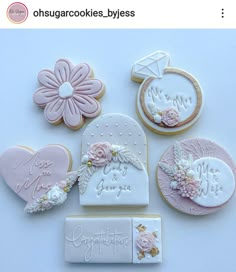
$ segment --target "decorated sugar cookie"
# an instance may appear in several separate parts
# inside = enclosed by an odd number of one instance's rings
[[[161,51],[157,51],[134,63],[132,70],[132,80],[142,83],[139,89],[137,97],[137,110],[140,118],[146,126],[155,132],[161,134],[177,134],[191,127],[198,119],[201,113],[203,105],[203,94],[199,82],[189,73],[181,69],[170,66],[170,59],[169,54]]]
[[[111,216],[90,216],[88,217],[76,216],[66,217],[65,224],[65,261],[72,263],[122,263],[147,264],[162,263],[162,241],[161,218],[157,215],[145,215],[136,217],[126,216],[113,217]]]
[[[64,147],[60,145],[49,145],[37,151],[34,151],[26,147],[18,146],[10,148],[3,153],[0,157],[0,174],[4,179],[8,186],[22,199],[27,202],[25,209],[25,211],[31,213],[44,211],[50,209],[54,206],[60,205],[67,199],[67,195],[77,178],[77,172],[69,172],[71,168],[71,156],[68,150]]]
[[[157,167],[157,180],[159,188],[163,196],[171,206],[183,212],[194,215],[203,215],[215,212],[222,208],[231,198],[233,196],[235,189],[235,179],[236,169],[233,161],[226,151],[223,148],[211,141],[204,139],[188,139],[177,142],[164,153]]]
[[[149,204],[149,183],[147,171],[147,143],[145,134],[139,124],[134,120],[126,115],[118,114],[108,114],[98,118],[88,125],[82,136],[82,152],[81,165],[78,171],[78,177],[80,196],[80,204],[87,206],[116,206],[123,205],[130,206],[137,205],[141,206]]]
[[[100,80],[92,78],[93,73],[91,68],[87,63],[82,63],[75,66],[67,59],[61,59],[56,62],[54,71],[46,69],[41,71],[38,76],[38,80],[41,86],[34,94],[33,99],[36,104],[44,109],[44,116],[49,123],[58,124],[64,121],[65,125],[72,129],[79,129],[84,123],[85,118],[93,118],[99,115],[101,111],[101,106],[97,99],[99,99],[104,93],[104,85]]]

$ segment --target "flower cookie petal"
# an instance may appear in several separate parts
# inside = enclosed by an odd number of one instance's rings
[[[83,81],[88,78],[91,73],[91,70],[88,64],[83,63],[76,66],[72,69],[70,77],[70,81],[71,85],[75,88],[76,87]]]
[[[60,84],[63,84],[64,82],[68,82],[70,78],[70,74],[72,69],[72,65],[71,64],[68,60],[64,59],[63,59],[56,61],[54,72],[57,79]]]
[[[39,88],[34,94],[33,99],[36,104],[40,106],[44,106],[48,103],[58,98],[58,90],[54,89],[51,89],[43,87],[41,88]]]
[[[84,95],[88,95],[94,97],[98,97],[103,91],[103,85],[101,81],[96,79],[90,79],[82,82],[74,89],[75,93]]]
[[[51,123],[55,123],[59,121],[62,117],[65,106],[65,100],[60,98],[59,98],[54,101],[50,103],[48,103],[44,110],[45,118]]]
[[[73,98],[71,99],[67,99],[65,106],[65,110],[63,114],[64,121],[67,126],[70,127],[75,128],[79,126],[83,122],[82,117],[80,110],[80,109],[77,104],[76,104],[74,99]]]
[[[74,94],[74,100],[76,104],[79,108],[83,116],[88,117],[90,118],[95,117],[100,113],[101,109],[101,107],[98,101],[91,97],[87,96]]]
[[[39,72],[38,77],[38,81],[45,87],[55,89],[59,88],[59,84],[60,85],[55,75],[52,71],[48,70],[43,70]]]

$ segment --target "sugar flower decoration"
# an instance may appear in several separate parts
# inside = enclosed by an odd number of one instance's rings
[[[168,108],[170,109],[167,109],[163,111],[162,112],[161,119],[164,124],[169,127],[171,127],[175,126],[179,123],[180,119],[179,112],[176,110],[172,108]]]
[[[71,128],[76,129],[83,125],[84,117],[92,118],[97,116],[101,112],[101,107],[99,103],[96,99],[102,96],[103,94],[104,87],[101,81],[96,79],[91,79],[92,71],[89,65],[84,63],[74,66],[67,59],[61,59],[56,62],[54,71],[48,70],[43,70],[39,73],[38,78],[39,83],[42,85],[35,93],[33,99],[36,104],[44,109],[44,114],[47,121],[54,124],[58,124],[63,120],[66,125]]]
[[[139,249],[144,252],[150,252],[151,250],[155,245],[155,238],[152,233],[148,232],[140,232],[139,236],[137,237],[136,244]]]
[[[192,199],[196,198],[199,194],[200,190],[200,184],[199,180],[196,179],[194,175],[194,171],[192,169],[193,157],[192,159],[191,153],[186,160],[182,149],[179,142],[178,144],[178,142],[174,145],[173,152],[175,164],[171,165],[167,163],[162,161],[158,164],[161,169],[169,176],[170,180],[170,185],[171,189],[176,190],[182,197],[186,197]]]
[[[110,161],[111,161],[112,157],[112,147],[110,143],[106,142],[102,143],[96,143],[91,145],[87,153],[88,155],[89,160],[93,161],[93,165],[96,166],[103,166]]]
[[[97,170],[97,168],[102,167],[106,165],[111,161],[123,163],[128,163],[132,165],[139,170],[143,170],[143,166],[139,159],[128,149],[125,147],[117,145],[112,145],[108,142],[99,142],[91,145],[88,150],[86,154],[83,156],[81,161],[82,163],[78,170],[78,178],[80,194],[84,194],[86,190],[90,178]]]
[[[77,172],[70,172],[65,180],[60,181],[53,186],[43,195],[39,198],[34,201],[33,203],[29,204],[25,207],[25,211],[29,213],[40,212],[51,209],[53,206],[57,206],[60,205],[65,202],[68,193],[71,189],[74,184],[77,180]]]
[[[140,260],[146,257],[146,254],[150,254],[153,258],[154,257],[159,254],[159,250],[156,246],[157,235],[156,232],[152,232],[146,231],[146,227],[141,224],[139,224],[136,228],[139,232],[139,233],[136,239],[136,246],[138,250],[138,259],[140,259]]]
[[[177,125],[180,121],[180,116],[179,112],[175,109],[173,108],[169,108],[161,111],[153,102],[150,102],[148,105],[150,111],[152,115],[154,122],[158,124],[162,123],[163,124],[168,127],[173,127]]]

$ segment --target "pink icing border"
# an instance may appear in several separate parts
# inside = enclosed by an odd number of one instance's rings
[[[171,206],[182,212],[193,215],[204,215],[212,213],[217,211],[221,209],[226,203],[217,207],[209,208],[203,207],[191,201],[190,199],[181,197],[176,190],[172,190],[169,185],[170,180],[166,173],[159,167],[157,167],[157,182],[160,190],[163,196]],[[211,156],[223,160],[231,168],[236,178],[236,168],[234,163],[232,159],[228,153],[221,147],[215,143],[211,141],[206,139],[196,138],[191,139],[180,140],[180,143],[183,150],[191,154],[192,154],[194,160],[204,157]],[[161,161],[167,162],[170,164],[174,164],[173,149],[173,145],[168,148],[161,158]]]

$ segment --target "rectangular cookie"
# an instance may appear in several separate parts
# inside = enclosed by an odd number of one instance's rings
[[[70,216],[65,218],[65,261],[72,263],[147,263],[160,263],[162,259],[161,228],[161,218],[157,215],[150,215],[148,216],[134,216],[136,217],[127,216],[107,217],[109,216],[94,217]]]

